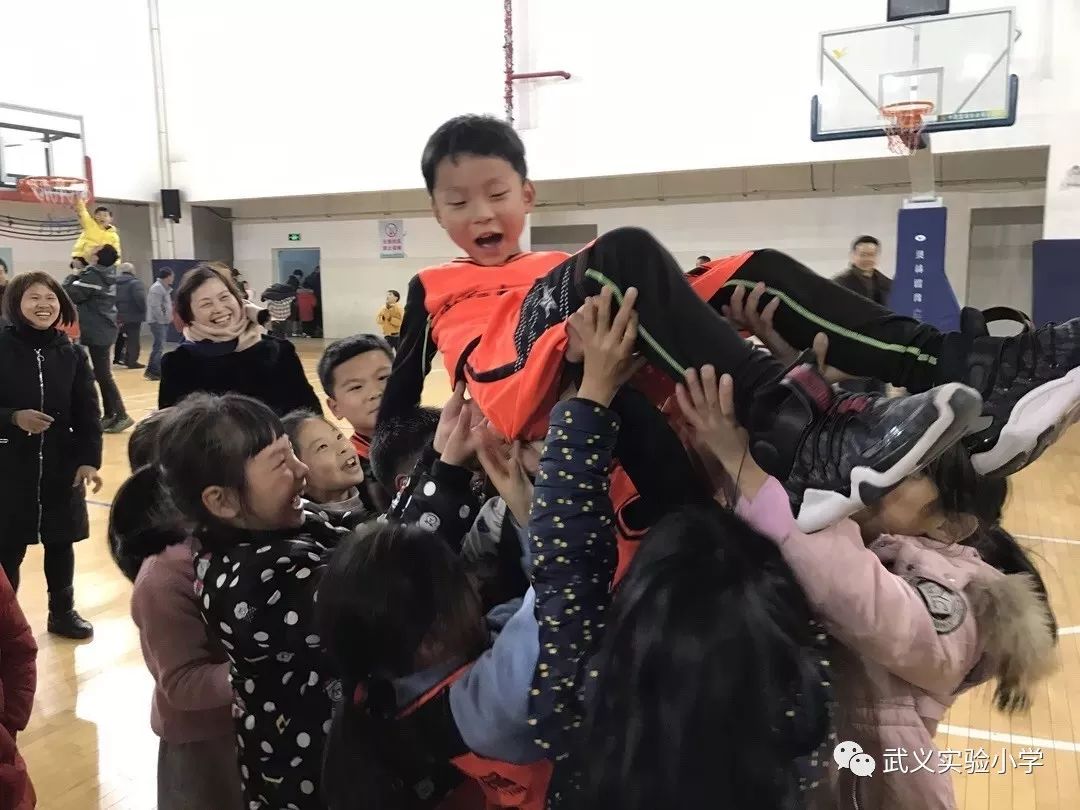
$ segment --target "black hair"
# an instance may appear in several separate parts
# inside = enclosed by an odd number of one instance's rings
[[[108,206],[100,205],[95,208],[93,213],[96,214],[101,212],[105,212],[111,215],[112,213]]]
[[[165,426],[167,420],[173,412],[173,408],[162,408],[152,413],[138,422],[133,429],[128,442],[128,458],[132,473],[145,465],[158,463],[158,443]]]
[[[375,479],[390,493],[396,492],[395,480],[400,475],[410,473],[424,450],[433,440],[440,416],[438,408],[418,407],[407,415],[379,421],[370,445],[369,457]]]
[[[331,424],[323,415],[308,409],[296,409],[282,417],[282,424],[285,434],[289,439],[295,455],[300,456],[299,433],[300,429],[305,422],[311,419],[319,419],[327,424]]]
[[[950,515],[969,514],[979,521],[978,529],[961,543],[976,549],[983,560],[1005,574],[1024,574],[1030,577],[1035,589],[1045,604],[1048,625],[1052,628],[1056,639],[1057,624],[1044,581],[1029,555],[1015,537],[1000,525],[1009,491],[1008,478],[979,475],[975,470],[968,451],[961,443],[956,443],[926,469],[937,488],[943,512]]]
[[[398,711],[391,681],[441,662],[421,660],[421,649],[429,650],[435,658],[473,660],[487,644],[479,598],[470,585],[461,558],[442,542],[433,542],[431,534],[414,525],[371,523],[341,540],[330,559],[320,584],[316,613],[317,631],[342,680],[342,702],[336,705],[326,743],[322,779],[323,798],[332,810],[350,810],[357,806],[357,796],[363,796],[363,806],[379,810],[399,807],[394,782],[383,759],[389,724],[394,722]],[[426,740],[416,739],[416,747],[424,747]]]
[[[697,257],[697,261],[702,262],[706,262],[706,263],[711,261],[711,257],[709,257],[709,256],[704,254]]]
[[[774,810],[798,806],[799,761],[806,757],[823,772],[831,745],[827,664],[823,657],[827,638],[815,622],[809,604],[776,545],[716,504],[669,513],[650,530],[613,599],[599,653],[588,666],[599,673],[587,715],[584,736],[578,755],[584,792],[581,808],[732,807]]]
[[[294,276],[302,277],[304,272],[300,269],[294,269],[291,275]]]
[[[72,270],[81,269],[89,266],[88,260],[81,256],[73,256],[69,265]]]
[[[439,165],[445,158],[455,163],[460,156],[465,155],[500,158],[508,162],[523,181],[527,179],[527,167],[524,144],[512,126],[503,120],[484,115],[463,115],[451,119],[441,125],[429,138],[422,154],[421,168],[428,194],[434,191],[436,172]]]
[[[401,296],[400,292],[396,290],[391,289],[387,292],[394,296],[396,301],[401,301]]]
[[[220,486],[236,490],[243,500],[246,490],[246,462],[283,434],[281,422],[269,407],[253,398],[231,393],[219,396],[196,392],[176,405],[160,427],[156,444],[157,462],[140,468],[119,489],[110,513],[109,535],[111,552],[123,571],[132,578],[145,558],[190,535],[218,525],[218,521],[203,505],[202,494],[207,487]]]
[[[59,316],[53,326],[73,324],[77,322],[77,309],[61,285],[49,274],[38,271],[16,274],[2,289],[2,310],[4,315],[11,324],[32,328],[22,313],[21,306],[22,299],[30,287],[35,284],[41,284],[47,287],[59,300]]]
[[[325,350],[318,363],[317,373],[324,390],[328,396],[334,397],[334,373],[338,366],[359,355],[372,351],[381,351],[392,361],[394,357],[393,351],[385,339],[373,334],[358,334],[332,342]]]
[[[194,318],[191,306],[191,300],[195,292],[206,282],[215,279],[220,280],[229,290],[243,310],[244,304],[243,295],[237,288],[229,276],[224,275],[212,265],[203,263],[186,272],[176,293],[176,313],[183,323],[191,324]]]
[[[9,268],[5,261],[1,257],[0,259],[0,269],[2,269],[4,273],[7,273]]]
[[[869,235],[860,235],[852,243],[851,249],[854,251],[860,244],[870,244],[880,248],[880,242],[876,237]]]
[[[176,275],[175,274],[171,267],[164,267],[155,272],[155,278],[159,280]]]
[[[107,244],[100,247],[97,253],[96,265],[103,267],[110,267],[116,264],[119,257],[117,250],[111,245]]]

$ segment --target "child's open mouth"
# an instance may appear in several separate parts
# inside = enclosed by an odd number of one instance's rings
[[[498,247],[501,243],[504,236],[500,233],[487,233],[475,238],[475,243],[478,247],[488,249]]]
[[[351,472],[356,470],[359,466],[359,459],[356,457],[352,457],[345,462],[342,466],[342,469],[347,472]]]

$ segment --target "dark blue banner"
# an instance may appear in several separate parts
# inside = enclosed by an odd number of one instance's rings
[[[928,323],[943,331],[955,331],[959,329],[960,306],[945,273],[945,262],[947,211],[944,207],[902,208],[898,214],[897,258],[895,275],[889,305],[894,312]]]

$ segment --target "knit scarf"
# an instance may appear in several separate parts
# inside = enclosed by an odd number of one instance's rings
[[[183,332],[185,339],[194,343],[209,341],[215,343],[225,343],[236,341],[233,351],[241,352],[259,343],[265,331],[258,322],[262,308],[248,302],[244,307],[244,318],[237,323],[226,327],[217,327],[192,323],[185,325]]]

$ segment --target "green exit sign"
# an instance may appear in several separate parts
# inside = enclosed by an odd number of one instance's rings
[[[301,241],[301,233],[288,233],[288,241],[293,242],[297,242]]]

